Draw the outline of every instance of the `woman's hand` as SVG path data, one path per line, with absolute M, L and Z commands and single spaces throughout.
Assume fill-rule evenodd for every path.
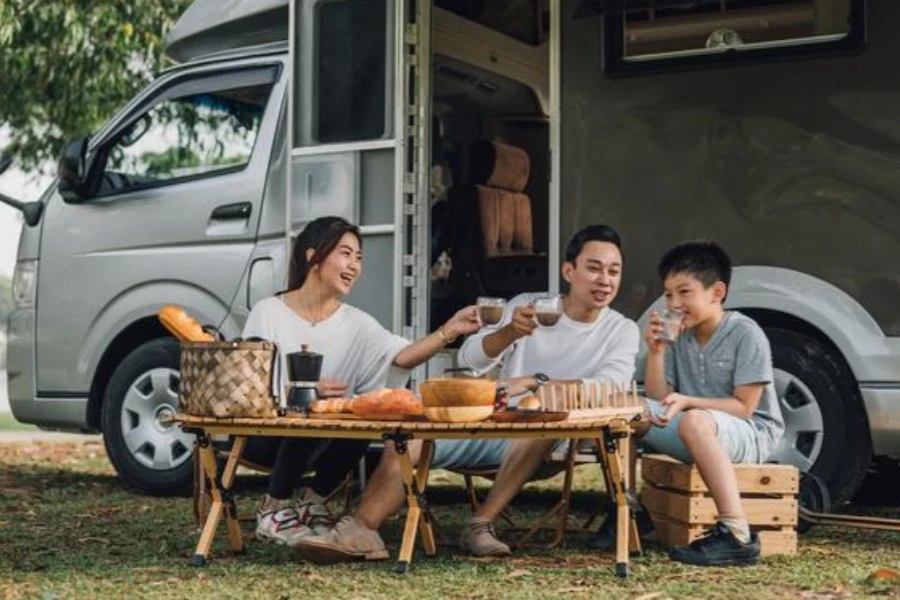
M 655 425 L 661 427 L 667 426 L 676 415 L 689 408 L 688 399 L 679 393 L 671 393 L 660 401 L 661 406 L 665 408 L 663 415 L 654 416 L 651 412 L 650 421 Z
M 316 388 L 318 397 L 320 398 L 339 397 L 345 397 L 348 390 L 347 385 L 339 381 L 330 379 L 321 379 L 317 384 Z
M 442 327 L 445 336 L 451 341 L 462 335 L 468 335 L 479 330 L 482 325 L 479 316 L 477 306 L 473 305 L 459 310 Z
M 537 327 L 537 323 L 535 319 L 535 309 L 533 304 L 518 306 L 514 309 L 510 323 L 506 327 L 510 329 L 514 337 L 517 339 L 531 335 Z
M 664 332 L 665 325 L 662 316 L 656 311 L 652 311 L 650 315 L 648 326 L 644 333 L 644 340 L 651 354 L 659 354 L 665 351 L 666 343 L 658 339 Z

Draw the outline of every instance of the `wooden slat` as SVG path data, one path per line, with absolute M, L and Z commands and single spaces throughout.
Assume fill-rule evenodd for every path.
M 739 488 L 742 494 L 797 494 L 799 487 L 799 473 L 795 466 L 770 464 L 758 465 L 738 464 L 735 468 Z M 696 468 L 691 465 L 686 465 L 666 456 L 658 455 L 646 455 L 641 460 L 641 473 L 644 481 L 655 485 L 693 492 L 708 492 L 707 488 Z
M 645 486 L 641 494 L 642 500 L 649 510 L 677 522 L 689 525 L 699 525 L 706 526 L 715 524 L 718 517 L 717 510 L 712 498 L 707 495 L 681 493 L 673 490 L 652 486 Z M 751 525 L 764 525 L 795 526 L 798 518 L 798 508 L 796 499 L 792 494 L 770 498 L 762 497 L 746 498 L 742 497 L 741 501 L 746 517 Z
M 791 528 L 763 529 L 751 526 L 751 530 L 759 536 L 762 556 L 785 555 L 795 555 L 797 551 L 797 532 Z M 655 528 L 655 536 L 658 541 L 668 546 L 679 546 L 686 545 L 696 539 L 706 530 L 703 526 L 688 526 L 668 520 L 659 515 L 651 513 Z

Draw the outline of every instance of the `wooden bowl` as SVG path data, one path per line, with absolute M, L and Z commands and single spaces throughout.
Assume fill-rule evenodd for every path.
M 420 392 L 425 408 L 460 407 L 482 407 L 493 406 L 496 394 L 496 382 L 485 379 L 461 379 L 438 378 L 427 380 L 420 385 Z
M 468 423 L 481 421 L 485 420 L 494 413 L 492 405 L 488 406 L 439 407 L 425 407 L 425 415 L 431 422 L 458 423 Z

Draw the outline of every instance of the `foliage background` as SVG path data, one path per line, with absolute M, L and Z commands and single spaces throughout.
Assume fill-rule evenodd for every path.
M 162 55 L 163 37 L 191 0 L 56 0 L 42 2 L 31 0 L 0 0 L 0 123 L 9 129 L 12 139 L 2 153 L 14 156 L 22 170 L 46 167 L 46 161 L 55 159 L 66 142 L 75 137 L 90 134 L 150 80 L 167 63 Z

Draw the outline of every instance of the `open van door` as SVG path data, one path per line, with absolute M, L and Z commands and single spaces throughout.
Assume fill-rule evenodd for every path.
M 364 271 L 348 301 L 378 319 L 385 327 L 411 340 L 428 332 L 428 263 L 429 211 L 428 178 L 430 109 L 429 56 L 430 0 L 291 0 L 289 25 L 291 80 L 288 132 L 291 166 L 288 170 L 287 224 L 291 241 L 310 220 L 326 215 L 340 215 L 359 225 L 363 236 Z

